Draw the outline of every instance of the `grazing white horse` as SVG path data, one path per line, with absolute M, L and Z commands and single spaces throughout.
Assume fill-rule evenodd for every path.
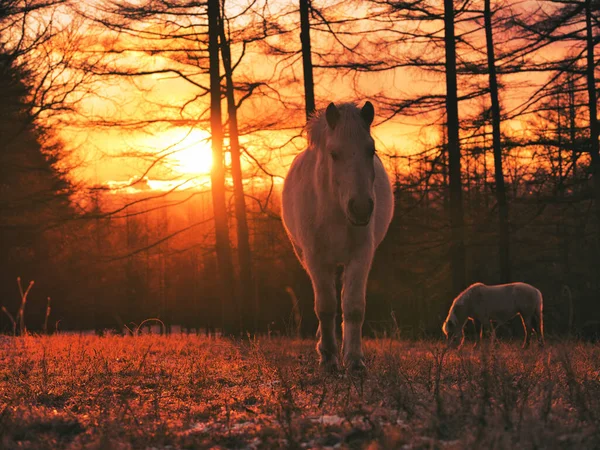
M 464 341 L 464 326 L 468 320 L 472 320 L 478 330 L 481 341 L 485 328 L 493 332 L 492 321 L 501 324 L 508 321 L 517 315 L 521 317 L 525 333 L 524 347 L 529 345 L 531 332 L 535 331 L 539 342 L 543 345 L 544 341 L 543 326 L 543 300 L 541 292 L 529 284 L 517 282 L 508 284 L 489 286 L 479 283 L 475 283 L 462 292 L 453 302 L 442 328 L 448 340 L 452 342 L 461 331 L 462 335 L 461 347 Z
M 335 321 L 337 308 L 336 287 L 336 269 L 343 266 L 342 291 L 343 334 L 343 356 L 345 365 L 352 370 L 365 368 L 361 334 L 365 311 L 366 284 L 375 250 L 385 236 L 393 214 L 393 196 L 389 179 L 382 163 L 375 151 L 374 141 L 369 131 L 374 118 L 374 107 L 369 101 L 361 109 L 350 103 L 335 105 L 331 102 L 326 110 L 316 113 L 308 122 L 308 149 L 297 156 L 293 162 L 285 181 L 282 198 L 282 215 L 284 224 L 297 256 L 311 278 L 315 299 L 315 311 L 319 321 L 317 349 L 319 353 L 321 366 L 331 370 L 338 367 L 338 352 L 335 330 Z

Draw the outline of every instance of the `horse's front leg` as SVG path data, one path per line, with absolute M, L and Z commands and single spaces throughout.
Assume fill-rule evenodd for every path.
M 465 339 L 466 341 L 466 336 L 464 326 L 461 330 L 461 339 L 459 344 L 457 348 L 460 349 L 462 349 L 464 345 Z
M 486 345 L 493 345 L 495 340 L 495 331 L 491 321 L 486 318 L 481 320 L 480 343 L 483 349 L 484 339 L 488 340 L 487 341 Z
M 364 320 L 366 303 L 366 288 L 368 276 L 370 270 L 373 253 L 372 249 L 364 249 L 361 255 L 356 255 L 345 268 L 343 278 L 342 301 L 343 323 L 343 356 L 345 366 L 351 370 L 361 370 L 365 369 L 363 348 L 362 347 L 362 328 Z
M 335 265 L 313 263 L 307 265 L 312 282 L 315 299 L 315 312 L 319 321 L 319 327 L 317 333 L 318 341 L 317 348 L 320 358 L 320 366 L 328 370 L 336 370 L 338 367 L 338 351 L 335 333 L 335 321 L 337 310 L 337 302 L 335 284 Z
M 473 321 L 476 333 L 475 342 L 473 346 L 473 348 L 475 348 L 479 345 L 481 344 L 482 334 L 482 322 L 477 319 L 473 319 Z

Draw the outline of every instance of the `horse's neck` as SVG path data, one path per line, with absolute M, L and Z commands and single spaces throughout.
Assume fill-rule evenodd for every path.
M 456 303 L 453 308 L 453 313 L 456 318 L 457 322 L 461 324 L 462 325 L 468 317 L 468 313 L 466 311 L 466 306 L 464 302 L 464 298 L 463 298 L 456 302 Z

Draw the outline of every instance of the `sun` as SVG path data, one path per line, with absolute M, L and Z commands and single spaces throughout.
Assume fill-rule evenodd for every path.
M 175 155 L 177 170 L 180 172 L 188 174 L 209 174 L 212 167 L 212 151 L 210 145 L 203 142 L 202 143 L 189 147 L 183 149 Z
M 206 175 L 210 173 L 212 166 L 212 154 L 210 138 L 210 134 L 204 130 L 194 129 L 193 130 L 177 128 L 164 133 L 160 140 L 166 144 L 166 152 L 169 153 L 169 162 L 171 167 L 178 172 L 183 174 L 198 175 Z

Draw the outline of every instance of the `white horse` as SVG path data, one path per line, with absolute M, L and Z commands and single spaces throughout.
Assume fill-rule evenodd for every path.
M 308 122 L 308 148 L 296 157 L 285 180 L 282 198 L 282 215 L 284 224 L 298 258 L 310 276 L 315 296 L 315 311 L 319 321 L 317 349 L 319 353 L 321 366 L 328 369 L 337 369 L 338 363 L 335 323 L 337 309 L 336 286 L 336 270 L 339 265 L 344 269 L 342 281 L 343 343 L 344 364 L 352 370 L 365 368 L 361 334 L 365 311 L 366 284 L 375 250 L 385 236 L 393 214 L 393 196 L 389 179 L 382 163 L 376 153 L 370 129 L 374 116 L 374 107 L 369 101 L 361 109 L 350 103 L 336 105 L 332 103 L 323 111 L 316 113 Z
M 543 345 L 544 341 L 543 326 L 543 300 L 541 292 L 529 284 L 517 282 L 508 284 L 489 286 L 479 283 L 475 283 L 462 292 L 453 302 L 443 326 L 442 330 L 451 343 L 461 331 L 462 335 L 461 346 L 464 342 L 464 326 L 468 320 L 472 320 L 475 324 L 481 340 L 485 329 L 494 332 L 491 322 L 502 324 L 520 314 L 525 333 L 524 347 L 528 346 L 531 332 L 535 331 L 539 342 Z

